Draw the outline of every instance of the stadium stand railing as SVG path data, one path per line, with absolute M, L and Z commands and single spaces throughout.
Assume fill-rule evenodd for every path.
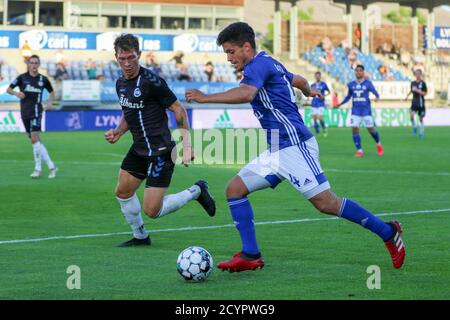
M 327 53 L 319 47 L 315 47 L 312 51 L 304 53 L 303 57 L 306 60 L 341 83 L 346 84 L 355 79 L 354 71 L 351 66 L 345 51 L 341 47 L 334 48 L 333 57 L 335 63 L 328 63 L 324 62 Z M 370 76 L 373 81 L 385 81 L 385 78 L 381 74 L 378 69 L 383 63 L 383 62 L 379 60 L 372 54 L 364 54 L 355 48 L 357 55 L 357 59 L 365 68 L 365 70 Z M 399 71 L 390 69 L 394 81 L 409 81 L 409 78 Z

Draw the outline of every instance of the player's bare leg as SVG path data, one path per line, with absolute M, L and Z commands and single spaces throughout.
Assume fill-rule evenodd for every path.
M 120 204 L 122 212 L 133 233 L 133 238 L 130 240 L 122 243 L 117 246 L 126 247 L 140 245 L 150 245 L 151 242 L 147 232 L 145 229 L 141 213 L 141 205 L 137 196 L 136 191 L 142 183 L 142 180 L 135 177 L 126 171 L 121 169 L 119 171 L 119 177 L 115 192 L 116 197 Z
M 421 115 L 419 117 L 420 126 L 419 124 L 420 127 L 419 138 L 423 139 L 424 137 L 424 117 L 425 116 Z
M 415 136 L 417 135 L 417 129 L 415 119 L 415 112 L 413 111 L 410 112 L 410 116 L 411 124 L 413 129 L 412 131 L 412 135 Z
M 313 117 L 313 122 L 315 131 L 318 136 L 320 133 L 320 129 L 318 121 L 319 120 L 319 116 L 316 114 L 314 114 Z
M 56 177 L 57 168 L 51 159 L 45 146 L 42 142 L 39 135 L 39 131 L 32 131 L 30 134 L 30 138 L 33 148 L 33 152 L 35 160 L 35 168 L 34 172 L 30 176 L 33 178 L 39 178 L 41 174 L 42 168 L 41 163 L 43 159 L 46 163 L 49 170 L 49 174 L 48 178 L 52 179 Z
M 355 146 L 357 150 L 354 156 L 357 157 L 363 157 L 364 155 L 364 154 L 361 143 L 361 138 L 359 132 L 359 127 L 352 127 L 352 135 Z
M 146 187 L 144 195 L 144 213 L 149 217 L 153 219 L 159 218 L 176 211 L 187 204 L 189 202 L 196 199 L 202 206 L 209 216 L 214 216 L 216 209 L 215 202 L 208 190 L 207 182 L 203 181 L 198 181 L 192 186 L 183 191 L 175 194 L 165 195 L 167 188 L 151 187 Z
M 343 218 L 358 224 L 378 235 L 384 242 L 390 254 L 394 268 L 400 268 L 403 264 L 405 256 L 405 249 L 402 237 L 402 230 L 398 221 L 384 222 L 376 216 L 352 200 L 347 198 L 339 198 L 330 190 L 326 190 L 309 199 L 312 204 L 321 212 Z
M 327 137 L 328 133 L 327 132 L 327 128 L 323 119 L 323 115 L 319 115 L 319 121 L 322 128 L 324 137 Z
M 367 128 L 368 131 L 375 141 L 377 145 L 377 152 L 379 156 L 382 156 L 384 154 L 384 150 L 382 144 L 381 145 L 379 134 L 376 128 L 372 127 L 371 128 Z
M 34 131 L 30 133 L 30 140 L 32 144 L 35 163 L 35 167 L 33 172 L 31 173 L 30 177 L 33 179 L 39 178 L 41 175 L 42 168 L 41 161 L 42 159 L 40 141 L 39 136 L 39 132 L 35 131 Z
M 217 267 L 223 271 L 227 270 L 230 272 L 238 272 L 248 270 L 254 270 L 264 267 L 264 262 L 259 251 L 256 240 L 256 236 L 254 228 L 253 213 L 251 206 L 246 196 L 250 193 L 240 176 L 236 176 L 227 184 L 226 195 L 230 209 L 235 225 L 239 232 L 243 246 L 241 251 L 234 254 L 232 258 L 228 261 L 218 262 Z

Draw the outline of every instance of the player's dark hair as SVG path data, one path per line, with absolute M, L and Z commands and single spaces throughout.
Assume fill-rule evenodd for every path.
M 321 75 L 321 72 L 320 71 L 316 71 L 315 74 L 316 76 L 317 74 Z
M 28 61 L 31 59 L 37 59 L 40 63 L 40 57 L 38 55 L 34 54 L 30 56 L 27 60 Z
M 236 22 L 229 25 L 224 29 L 220 32 L 217 38 L 217 45 L 222 46 L 225 42 L 229 42 L 237 45 L 240 47 L 242 47 L 246 41 L 249 43 L 253 49 L 256 49 L 255 34 L 253 29 L 247 23 L 243 22 Z
M 119 49 L 126 51 L 131 51 L 135 50 L 138 54 L 140 51 L 139 41 L 137 37 L 131 34 L 122 34 L 116 38 L 114 42 L 114 48 L 116 53 L 116 55 Z
M 357 68 L 361 68 L 364 72 L 365 69 L 363 65 L 359 64 L 358 64 L 355 69 Z

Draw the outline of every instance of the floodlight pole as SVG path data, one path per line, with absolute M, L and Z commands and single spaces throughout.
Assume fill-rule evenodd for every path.
M 273 36 L 273 51 L 274 55 L 278 55 L 281 54 L 281 15 L 280 4 L 280 0 L 275 0 L 275 11 L 274 15 Z
M 289 58 L 292 60 L 297 60 L 298 58 L 298 9 L 296 4 L 297 0 L 291 0 L 290 17 L 290 49 L 290 53 Z

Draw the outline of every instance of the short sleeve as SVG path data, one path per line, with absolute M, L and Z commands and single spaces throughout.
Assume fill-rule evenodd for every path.
M 244 76 L 242 80 L 241 79 L 241 83 L 253 86 L 257 88 L 258 90 L 263 87 L 265 82 L 268 77 L 269 72 L 268 67 L 262 64 L 252 63 L 244 67 Z
M 427 86 L 425 82 L 423 82 L 423 87 L 422 91 L 427 92 L 428 90 L 427 91 Z
M 22 82 L 21 77 L 22 76 L 18 76 L 15 80 L 13 80 L 9 86 L 9 87 L 13 89 L 14 88 L 18 86 L 20 87 Z
M 176 100 L 177 102 L 177 98 L 170 88 L 168 86 L 165 80 L 155 75 L 153 77 L 149 79 L 150 85 L 150 95 L 158 100 L 158 101 L 161 105 L 162 106 L 166 108 L 170 107 Z
M 48 92 L 51 93 L 53 92 L 53 88 L 48 78 L 46 76 L 44 79 L 44 88 L 47 89 Z

